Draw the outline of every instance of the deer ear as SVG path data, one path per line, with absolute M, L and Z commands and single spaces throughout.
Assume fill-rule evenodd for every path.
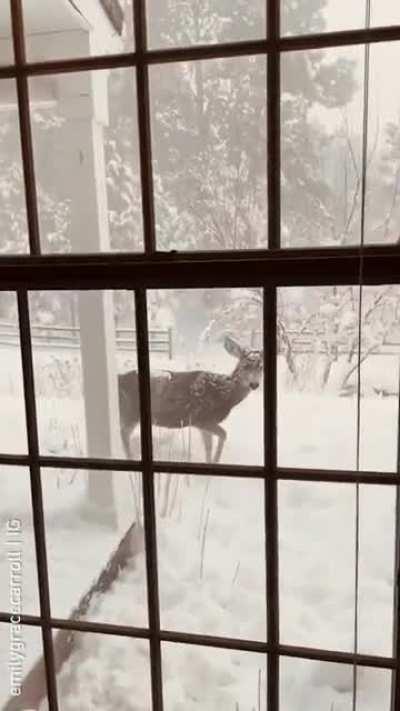
M 241 347 L 234 339 L 229 336 L 226 336 L 224 340 L 224 346 L 226 351 L 231 355 L 239 359 L 242 355 L 243 351 Z

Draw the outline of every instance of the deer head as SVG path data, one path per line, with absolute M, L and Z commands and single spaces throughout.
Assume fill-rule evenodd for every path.
M 263 354 L 261 350 L 242 348 L 231 336 L 226 336 L 224 342 L 225 349 L 229 354 L 238 359 L 233 375 L 238 382 L 245 388 L 254 390 L 259 387 L 261 379 L 263 367 Z

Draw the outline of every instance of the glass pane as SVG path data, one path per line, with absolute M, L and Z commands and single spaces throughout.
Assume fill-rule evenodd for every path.
M 365 25 L 365 8 L 366 0 L 353 0 L 349 3 L 344 0 L 323 0 L 300 2 L 296 0 L 281 0 L 281 16 L 282 34 L 291 35 L 306 34 L 355 29 L 362 29 Z M 376 4 L 388 4 L 397 0 L 376 0 Z
M 279 503 L 280 519 L 279 523 L 280 583 L 280 629 L 282 642 L 304 646 L 351 651 L 353 647 L 354 608 L 355 534 L 355 488 L 350 485 L 320 483 L 280 482 L 279 487 Z
M 0 65 L 6 65 L 14 63 L 14 56 L 11 25 L 10 0 L 5 0 L 1 3 L 0 14 Z
M 265 57 L 256 56 L 164 65 L 150 68 L 152 107 L 153 156 L 157 238 L 159 249 L 202 250 L 247 249 L 267 246 L 266 69 Z
M 394 487 L 372 486 L 361 486 L 359 490 L 359 531 L 360 535 L 359 550 L 358 642 L 358 648 L 361 653 L 390 656 L 393 654 L 394 597 L 396 581 L 396 537 L 400 534 L 396 527 L 396 492 Z
M 357 469 L 357 431 L 359 376 L 358 332 L 359 328 L 359 287 L 341 287 L 328 287 L 285 288 L 279 290 L 278 309 L 278 428 L 279 462 L 281 466 L 340 469 Z M 359 466 L 362 470 L 393 472 L 397 470 L 398 400 L 400 341 L 398 318 L 400 288 L 396 285 L 381 285 L 376 287 L 366 286 L 362 288 L 360 375 L 360 433 Z
M 102 711 L 115 711 L 115 709 L 134 709 L 138 711 L 151 711 L 150 671 L 149 650 L 147 641 L 116 636 L 88 633 L 75 633 L 72 637 L 72 650 L 57 677 L 57 685 L 60 709 L 67 711 L 78 711 L 78 709 L 93 709 L 98 708 Z M 63 649 L 65 643 L 65 632 L 61 631 L 53 634 L 55 647 Z
M 364 51 L 362 47 L 339 48 L 285 53 L 282 57 L 282 89 L 281 112 L 282 148 L 282 247 L 341 246 L 360 242 L 361 180 L 362 92 Z
M 204 0 L 200 3 L 195 0 L 184 2 L 180 0 L 152 0 L 148 3 L 149 29 L 149 42 L 152 47 L 182 46 L 256 39 L 265 37 L 266 28 L 265 9 L 266 3 L 262 0 Z
M 390 699 L 391 691 L 392 673 L 388 670 L 363 667 L 357 667 L 355 673 L 353 667 L 349 665 L 282 657 L 280 665 L 280 707 L 282 711 L 298 711 L 324 709 L 331 711 L 352 711 L 355 707 L 353 703 L 353 690 L 356 686 L 356 705 L 357 711 L 390 711 L 391 707 Z M 356 681 L 354 684 L 354 674 L 356 674 Z
M 97 2 L 89 2 L 85 0 L 76 0 L 68 2 L 61 0 L 52 0 L 50 13 L 48 6 L 35 0 L 23 0 L 24 21 L 28 61 L 40 61 L 128 52 L 132 51 L 134 42 L 132 0 L 121 2 L 117 0 L 101 0 Z
M 355 485 L 319 483 L 281 482 L 279 486 L 280 524 L 280 566 L 281 642 L 320 648 L 353 651 L 354 644 L 357 502 Z M 393 640 L 393 620 L 395 537 L 395 488 L 382 491 L 378 487 L 362 485 L 359 489 L 358 519 L 359 523 L 358 652 L 391 656 Z
M 0 624 L 0 707 L 12 711 L 35 709 L 39 711 L 48 711 L 47 690 L 43 660 L 42 634 L 39 628 L 21 625 L 16 620 L 14 624 Z
M 136 116 L 136 90 L 134 72 L 130 69 L 118 69 L 36 77 L 30 79 L 33 140 L 35 154 L 42 250 L 46 252 L 78 252 L 139 251 L 143 248 L 142 235 L 141 201 Z
M 357 667 L 357 711 L 390 711 L 393 707 L 391 703 L 392 690 L 395 676 L 390 670 L 371 668 Z
M 134 472 L 119 472 L 42 469 L 42 479 L 52 613 L 56 617 L 80 619 L 124 625 L 146 626 L 147 620 L 144 541 L 142 515 L 141 474 Z M 83 539 L 86 546 L 80 545 Z
M 400 98 L 391 68 L 400 64 L 400 42 L 391 42 L 370 46 L 370 76 L 368 122 L 368 151 L 365 238 L 365 243 L 391 243 L 398 242 L 400 235 L 399 225 L 400 209 Z M 396 5 L 400 14 L 400 5 Z
M 264 484 L 261 480 L 169 475 L 158 475 L 156 482 L 159 576 L 160 584 L 161 624 L 163 628 L 189 632 L 266 641 L 266 621 L 264 498 Z
M 260 289 L 195 289 L 150 291 L 148 295 L 149 312 L 153 433 L 154 455 L 159 460 L 208 461 L 222 461 L 232 463 L 260 464 L 263 460 L 263 397 L 261 384 L 262 376 L 262 294 Z M 170 334 L 171 350 L 167 352 L 164 344 L 162 353 L 159 341 L 161 332 Z
M 0 442 L 0 453 L 27 453 L 26 427 L 22 370 L 18 321 L 17 299 L 15 293 L 5 292 L 0 292 L 0 393 L 1 411 Z
M 15 81 L 10 79 L 1 79 L 0 84 L 0 220 L 0 254 L 8 254 L 27 253 L 29 249 L 28 232 L 26 215 L 24 185 L 17 104 L 17 95 Z
M 228 709 L 244 711 L 266 708 L 266 656 L 261 654 L 177 644 L 162 643 L 164 703 L 165 711 L 197 711 L 197 709 Z
M 132 293 L 103 291 L 69 292 L 39 291 L 30 293 L 30 304 L 36 395 L 38 416 L 40 447 L 43 453 L 65 456 L 120 457 L 123 453 L 119 420 L 119 401 L 122 385 L 117 376 L 136 367 L 136 336 L 134 328 L 134 301 Z
M 352 469 L 356 467 L 357 443 L 357 405 L 358 381 L 356 377 L 358 361 L 358 315 L 359 287 L 341 287 L 315 287 L 279 289 L 278 300 L 278 457 L 280 466 L 339 469 Z
M 364 286 L 362 290 L 362 337 L 361 370 L 360 431 L 360 468 L 376 471 L 397 471 L 397 449 L 399 418 L 399 393 L 400 335 L 398 324 L 400 289 L 397 285 L 383 285 L 376 287 Z M 357 370 L 349 372 L 348 385 L 353 387 L 357 377 Z
M 381 26 L 382 25 L 393 25 L 400 24 L 400 6 L 397 0 L 371 0 L 371 25 Z
M 39 602 L 37 580 L 37 570 L 30 488 L 30 477 L 28 468 L 8 466 L 0 466 L 0 518 L 3 535 L 3 543 L 0 555 L 0 610 L 18 615 L 23 614 L 39 614 Z

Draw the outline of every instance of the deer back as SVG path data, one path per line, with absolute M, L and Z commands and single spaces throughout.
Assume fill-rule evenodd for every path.
M 153 424 L 169 428 L 177 428 L 191 425 L 205 428 L 222 422 L 229 414 L 232 408 L 248 394 L 248 388 L 243 387 L 230 376 L 200 370 L 195 371 L 169 371 L 151 377 L 151 397 L 152 419 Z M 136 371 L 131 371 L 119 377 L 121 424 L 132 425 L 138 421 L 140 416 L 139 401 L 138 375 Z

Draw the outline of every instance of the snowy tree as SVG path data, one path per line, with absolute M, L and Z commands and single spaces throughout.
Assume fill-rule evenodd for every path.
M 185 233 L 174 231 L 174 220 L 163 222 L 158 214 L 160 248 L 201 249 L 245 248 L 265 244 L 266 228 L 266 170 L 265 147 L 266 112 L 265 93 L 265 62 L 259 58 L 241 59 L 213 60 L 162 68 L 154 79 L 153 88 L 155 119 L 153 123 L 155 166 L 164 200 L 186 227 Z
M 400 316 L 400 292 L 397 286 L 373 287 L 363 286 L 360 305 L 360 290 L 358 286 L 315 287 L 300 289 L 283 289 L 279 291 L 278 314 L 278 352 L 285 358 L 290 385 L 300 389 L 307 389 L 311 384 L 323 389 L 329 385 L 333 376 L 336 389 L 344 395 L 353 395 L 357 393 L 358 383 L 358 366 L 363 364 L 370 356 L 381 353 L 381 348 L 393 339 Z M 379 382 L 374 389 L 379 392 Z
M 318 118 L 322 112 L 334 109 L 344 111 L 351 100 L 357 86 L 354 77 L 354 64 L 345 57 L 337 57 L 328 51 L 314 51 L 289 53 L 283 57 L 281 114 L 282 118 L 282 246 L 316 246 L 339 241 L 340 226 L 342 222 L 340 186 L 329 178 L 329 163 L 338 160 L 338 148 L 344 167 L 349 158 L 345 153 L 350 153 L 351 191 L 356 180 L 356 172 L 359 168 L 350 138 L 346 133 L 346 124 L 337 127 L 333 134 L 324 121 Z
M 400 233 L 400 122 L 388 122 L 383 131 L 384 136 L 382 149 L 371 157 L 368 175 L 368 186 L 366 204 L 366 211 L 367 219 L 366 224 L 367 232 L 365 241 L 375 243 L 393 241 L 398 241 Z

